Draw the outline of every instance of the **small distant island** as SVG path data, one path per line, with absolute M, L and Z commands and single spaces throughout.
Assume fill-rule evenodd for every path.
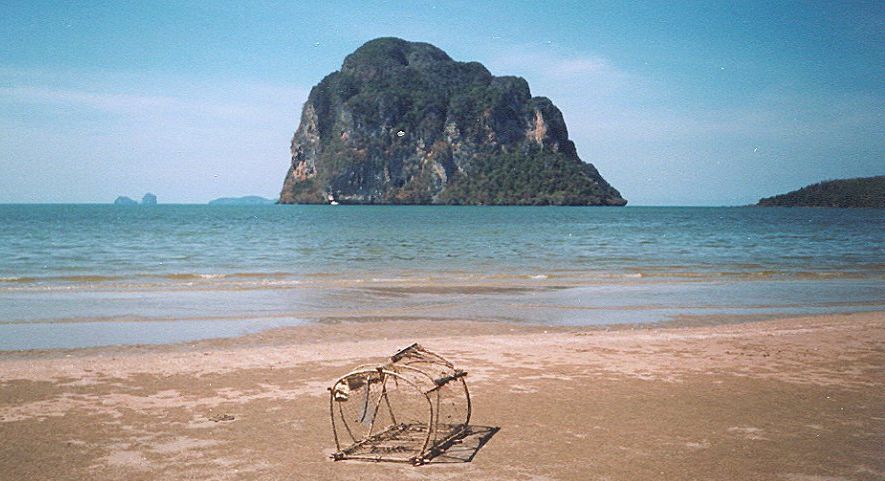
M 118 196 L 113 203 L 115 205 L 129 206 L 130 205 L 138 205 L 138 202 L 128 197 L 124 196 Z
M 776 206 L 787 207 L 815 207 L 862 208 L 885 208 L 885 176 L 831 180 L 815 183 L 787 193 L 760 199 L 756 205 L 766 207 Z
M 138 205 L 140 203 L 131 198 L 126 196 L 118 196 L 113 203 L 114 205 L 123 206 L 133 206 Z M 152 193 L 145 193 L 142 199 L 141 205 L 150 206 L 157 205 L 157 196 Z
M 209 201 L 208 205 L 271 205 L 276 203 L 276 200 L 257 196 L 245 196 L 241 197 L 223 197 Z

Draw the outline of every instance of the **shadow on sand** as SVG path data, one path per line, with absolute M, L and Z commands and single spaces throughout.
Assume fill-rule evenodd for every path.
M 464 463 L 468 463 L 472 461 L 478 452 L 500 429 L 500 427 L 480 426 L 468 426 L 460 435 L 441 446 L 434 452 L 428 464 Z

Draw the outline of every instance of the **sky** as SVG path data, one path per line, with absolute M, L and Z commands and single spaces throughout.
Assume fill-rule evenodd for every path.
M 582 160 L 589 162 L 634 205 L 741 205 L 825 179 L 885 175 L 885 2 L 714 2 L 470 1 L 407 1 L 244 2 L 130 1 L 55 2 L 0 0 L 0 203 L 106 203 L 121 195 L 139 198 L 147 191 L 157 194 L 161 203 L 204 203 L 216 197 L 250 195 L 277 198 L 289 163 L 289 144 L 310 88 L 339 67 L 345 56 L 372 38 L 390 36 L 433 43 L 458 61 L 480 61 L 495 75 L 520 75 L 528 81 L 534 95 L 549 97 L 561 110 Z

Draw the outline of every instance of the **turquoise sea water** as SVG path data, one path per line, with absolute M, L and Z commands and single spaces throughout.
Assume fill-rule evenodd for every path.
M 885 303 L 885 209 L 689 208 L 653 207 L 603 208 L 540 207 L 296 206 L 206 206 L 0 205 L 0 349 L 74 347 L 101 344 L 175 342 L 198 338 L 235 335 L 264 328 L 330 319 L 395 318 L 503 320 L 557 324 L 592 324 L 663 321 L 694 315 L 797 314 L 881 309 Z

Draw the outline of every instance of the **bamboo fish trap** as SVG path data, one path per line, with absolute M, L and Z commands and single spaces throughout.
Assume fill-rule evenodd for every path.
M 387 363 L 377 366 L 362 366 L 338 379 L 330 389 L 330 414 L 337 451 L 331 456 L 336 460 L 352 459 L 357 460 L 403 462 L 419 465 L 428 462 L 460 439 L 467 431 L 471 413 L 471 404 L 464 371 L 457 369 L 447 360 L 416 343 L 392 355 Z

